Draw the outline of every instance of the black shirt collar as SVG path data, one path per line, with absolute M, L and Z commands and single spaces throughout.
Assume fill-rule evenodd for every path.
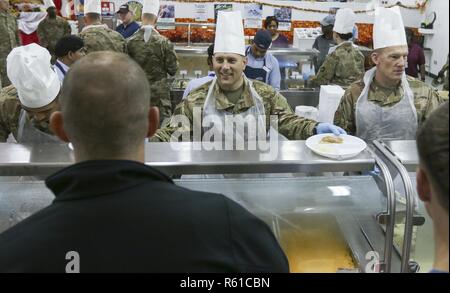
M 46 179 L 46 185 L 56 196 L 55 202 L 59 201 L 80 199 L 84 198 L 104 195 L 112 193 L 151 181 L 159 181 L 173 184 L 173 181 L 166 175 L 155 169 L 138 162 L 123 160 L 94 160 L 78 163 L 57 172 Z

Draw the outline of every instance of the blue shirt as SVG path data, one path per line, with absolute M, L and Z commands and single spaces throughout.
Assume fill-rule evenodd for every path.
M 247 65 L 254 68 L 263 68 L 264 64 L 264 58 L 266 59 L 266 66 L 270 71 L 268 75 L 268 78 L 267 83 L 277 90 L 280 90 L 280 86 L 281 78 L 280 70 L 278 60 L 269 52 L 266 53 L 265 57 L 262 58 L 255 58 L 252 54 L 251 49 L 250 52 L 247 56 L 248 61 Z
M 214 72 L 210 72 L 207 76 L 200 78 L 192 80 L 189 82 L 183 94 L 183 99 L 184 99 L 188 96 L 190 92 L 205 84 L 215 78 L 215 74 Z
M 127 38 L 131 36 L 140 28 L 139 24 L 134 21 L 132 22 L 126 26 L 124 24 L 120 24 L 116 29 L 116 31 L 120 33 L 124 38 Z

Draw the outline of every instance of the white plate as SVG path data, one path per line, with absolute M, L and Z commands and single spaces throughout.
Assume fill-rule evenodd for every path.
M 323 137 L 330 136 L 335 136 L 332 134 L 320 134 L 311 137 L 306 140 L 306 146 L 310 149 L 315 153 L 322 156 L 330 158 L 339 160 L 343 160 L 351 158 L 356 156 L 364 150 L 368 145 L 361 139 L 357 137 L 348 135 L 340 135 L 339 137 L 343 139 L 343 144 L 319 144 Z

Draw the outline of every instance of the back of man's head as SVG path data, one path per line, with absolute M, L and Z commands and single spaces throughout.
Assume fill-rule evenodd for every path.
M 74 146 L 76 154 L 85 159 L 125 158 L 141 147 L 149 130 L 149 122 L 148 118 L 150 98 L 149 93 L 149 86 L 146 76 L 141 67 L 126 55 L 112 52 L 94 52 L 76 62 L 69 72 L 64 80 L 60 101 L 63 119 L 63 125 L 65 133 Z
M 86 25 L 91 25 L 93 24 L 101 21 L 101 15 L 97 13 L 86 13 L 84 17 L 84 18 Z
M 155 25 L 157 21 L 158 17 L 155 15 L 151 13 L 143 13 L 142 16 L 142 21 L 143 25 Z
M 449 123 L 449 102 L 446 102 L 431 114 L 419 131 L 417 137 L 417 143 L 420 161 L 420 167 L 424 169 L 431 184 L 439 203 L 448 213 L 449 209 Z
M 69 54 L 69 52 L 75 53 L 77 51 L 84 47 L 84 41 L 80 37 L 73 35 L 67 35 L 69 36 L 65 36 L 58 40 L 55 46 L 55 53 L 56 57 L 60 58 L 65 56 Z

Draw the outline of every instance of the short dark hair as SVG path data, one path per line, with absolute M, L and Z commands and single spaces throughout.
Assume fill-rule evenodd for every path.
M 271 22 L 275 22 L 278 28 L 279 24 L 279 22 L 277 18 L 274 16 L 270 16 L 266 17 L 266 18 L 264 22 L 264 26 L 266 29 Z
M 97 21 L 101 20 L 101 15 L 97 13 L 87 13 L 84 15 L 92 21 Z
M 91 53 L 77 61 L 71 68 L 64 80 L 60 98 L 61 110 L 64 117 L 64 129 L 76 149 L 81 153 L 91 158 L 116 157 L 134 152 L 145 139 L 148 129 L 148 115 L 150 104 L 150 87 L 143 69 L 127 55 L 121 53 L 105 51 Z
M 55 53 L 56 57 L 60 58 L 65 56 L 70 52 L 75 52 L 79 50 L 84 47 L 84 41 L 80 37 L 73 35 L 69 35 L 63 37 L 59 39 L 55 46 Z
M 342 34 L 338 33 L 337 33 L 339 37 L 343 40 L 347 41 L 351 39 L 353 37 L 353 33 Z
M 424 168 L 429 178 L 431 183 L 438 194 L 437 195 L 438 200 L 442 207 L 448 212 L 449 210 L 449 147 L 449 102 L 446 102 L 437 109 L 433 111 L 418 132 L 417 137 L 417 144 L 420 161 L 420 165 Z

